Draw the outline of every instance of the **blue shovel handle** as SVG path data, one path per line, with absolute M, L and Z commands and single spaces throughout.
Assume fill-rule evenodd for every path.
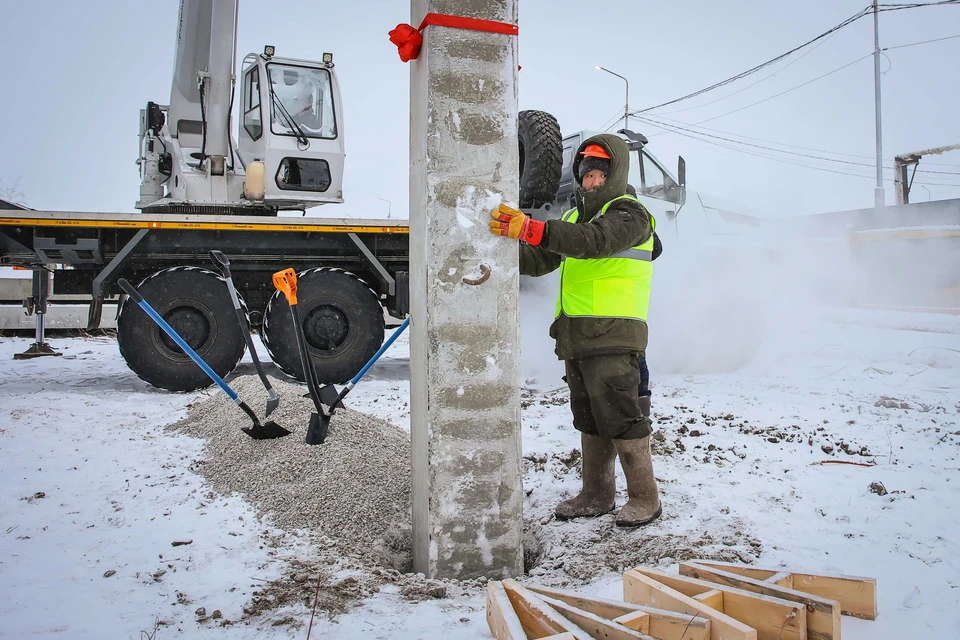
M 349 383 L 349 388 L 355 386 L 359 381 L 393 343 L 408 326 L 411 318 L 407 317 L 400 326 L 385 342 L 377 352 Z
M 176 332 L 144 299 L 140 293 L 127 281 L 122 278 L 118 280 L 118 285 L 148 314 L 205 373 L 235 402 L 239 401 L 238 394 L 231 389 L 224 380 L 214 372 L 203 360 Z

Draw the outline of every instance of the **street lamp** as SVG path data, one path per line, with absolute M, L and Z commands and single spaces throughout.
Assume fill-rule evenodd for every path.
M 377 199 L 388 203 L 388 219 L 392 218 L 391 217 L 392 204 L 391 201 L 380 197 L 374 197 Z
M 595 64 L 595 69 L 603 71 L 622 79 L 626 84 L 624 116 L 624 128 L 628 128 L 629 106 L 629 83 L 626 78 L 603 67 Z
M 927 187 L 923 185 L 918 185 L 920 186 L 927 191 L 928 195 L 928 203 L 931 199 L 931 193 L 929 189 Z

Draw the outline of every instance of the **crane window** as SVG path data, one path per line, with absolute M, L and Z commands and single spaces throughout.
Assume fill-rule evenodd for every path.
M 243 124 L 244 128 L 253 140 L 258 140 L 262 134 L 262 124 L 260 94 L 259 69 L 255 67 L 245 75 L 244 80 L 243 101 L 244 107 Z
M 335 116 L 330 73 L 327 69 L 280 64 L 268 64 L 267 69 L 271 93 L 271 130 L 274 134 L 294 136 L 302 135 L 311 138 L 335 139 L 337 135 L 337 125 Z
M 307 191 L 324 192 L 329 188 L 332 181 L 329 165 L 326 160 L 289 157 L 285 157 L 280 163 L 275 179 L 277 186 L 283 190 Z

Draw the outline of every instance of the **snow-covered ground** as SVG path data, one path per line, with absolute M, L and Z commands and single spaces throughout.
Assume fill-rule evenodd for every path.
M 523 581 L 572 585 L 585 593 L 618 598 L 621 571 L 636 562 L 671 564 L 701 554 L 789 569 L 877 577 L 880 617 L 874 622 L 843 618 L 844 639 L 960 636 L 960 317 L 830 308 L 774 325 L 763 347 L 746 367 L 726 374 L 658 375 L 655 334 L 651 342 L 656 426 L 655 465 L 664 504 L 664 518 L 637 532 L 617 531 L 612 516 L 560 524 L 549 517 L 557 500 L 578 488 L 577 435 L 569 426 L 566 390 L 549 365 L 524 388 L 523 440 L 534 568 Z M 261 615 L 244 615 L 254 592 L 315 552 L 308 540 L 263 523 L 241 495 L 218 496 L 195 471 L 205 442 L 163 428 L 186 416 L 189 403 L 221 393 L 176 394 L 150 388 L 128 370 L 110 338 L 51 338 L 64 357 L 13 362 L 31 340 L 5 337 L 0 344 L 0 478 L 0 637 L 139 638 L 306 638 L 311 608 L 301 603 Z M 397 584 L 388 583 L 349 612 L 333 618 L 317 615 L 311 638 L 488 638 L 481 590 L 465 589 L 462 595 L 411 602 Z M 403 337 L 350 395 L 348 406 L 409 428 L 408 343 Z M 624 481 L 620 475 L 618 504 L 624 503 Z M 253 372 L 247 359 L 240 373 Z

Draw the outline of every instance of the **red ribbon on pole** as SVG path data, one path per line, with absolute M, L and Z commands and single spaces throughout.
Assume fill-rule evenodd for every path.
M 421 34 L 426 27 L 432 25 L 511 35 L 518 35 L 518 26 L 514 24 L 488 20 L 434 13 L 427 13 L 424 18 L 419 28 L 415 29 L 409 24 L 400 24 L 394 29 L 389 32 L 390 41 L 398 47 L 398 51 L 401 61 L 406 62 L 418 58 L 423 39 Z

